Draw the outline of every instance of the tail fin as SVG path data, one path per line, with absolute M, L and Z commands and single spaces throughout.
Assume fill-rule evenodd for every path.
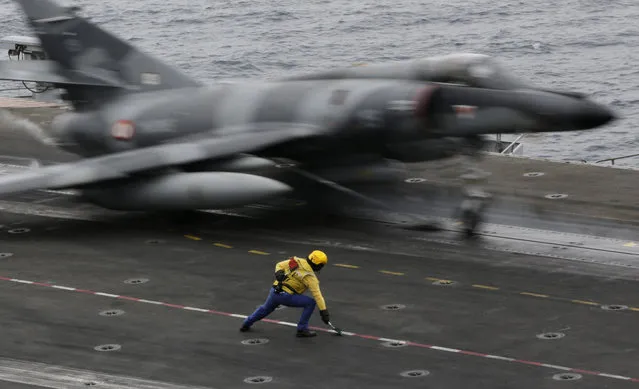
M 79 73 L 95 80 L 100 80 L 106 84 L 120 87 L 124 85 L 134 91 L 146 91 L 200 86 L 198 82 L 156 59 L 142 52 L 123 40 L 93 24 L 75 13 L 75 9 L 61 6 L 50 0 L 14 0 L 20 5 L 41 43 L 48 57 L 59 65 L 61 71 Z M 104 90 L 93 85 L 87 85 L 80 89 L 77 84 L 72 86 L 62 85 L 70 94 L 75 93 L 89 99 L 101 100 Z

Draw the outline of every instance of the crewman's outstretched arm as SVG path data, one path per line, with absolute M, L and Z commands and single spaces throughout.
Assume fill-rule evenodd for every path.
M 319 310 L 326 310 L 326 304 L 320 289 L 319 284 L 319 280 L 314 276 L 308 276 L 303 279 L 305 283 L 311 291 L 313 297 L 315 300 Z

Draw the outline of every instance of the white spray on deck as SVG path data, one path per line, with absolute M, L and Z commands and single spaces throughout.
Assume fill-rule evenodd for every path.
M 28 119 L 15 115 L 8 110 L 4 109 L 0 109 L 0 127 L 2 130 L 6 130 L 26 133 L 38 141 L 48 146 L 54 146 L 55 142 L 53 138 L 49 137 L 41 126 Z

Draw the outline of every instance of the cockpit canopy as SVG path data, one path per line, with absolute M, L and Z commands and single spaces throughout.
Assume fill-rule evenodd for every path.
M 498 63 L 494 58 L 487 55 L 470 53 L 456 53 L 447 55 L 418 59 L 413 62 L 413 69 L 418 79 L 427 81 L 453 83 L 476 87 L 495 89 L 516 89 L 529 87 L 524 81 L 516 77 Z
M 471 53 L 455 53 L 446 55 L 399 61 L 364 64 L 355 64 L 351 67 L 326 70 L 303 75 L 295 75 L 283 78 L 283 80 L 305 80 L 356 79 L 390 79 L 459 84 L 472 87 L 507 90 L 512 89 L 535 89 L 526 81 L 512 74 L 498 63 L 494 58 L 487 55 Z

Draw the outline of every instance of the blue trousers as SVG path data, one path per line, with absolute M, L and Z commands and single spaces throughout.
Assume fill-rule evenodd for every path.
M 254 323 L 264 318 L 274 311 L 279 305 L 282 305 L 290 307 L 303 307 L 304 309 L 297 326 L 297 330 L 304 330 L 308 329 L 308 324 L 311 316 L 315 308 L 316 304 L 315 300 L 309 296 L 298 294 L 291 295 L 291 294 L 284 292 L 279 293 L 275 291 L 272 287 L 264 304 L 257 308 L 258 309 L 244 321 L 244 325 L 249 327 Z

